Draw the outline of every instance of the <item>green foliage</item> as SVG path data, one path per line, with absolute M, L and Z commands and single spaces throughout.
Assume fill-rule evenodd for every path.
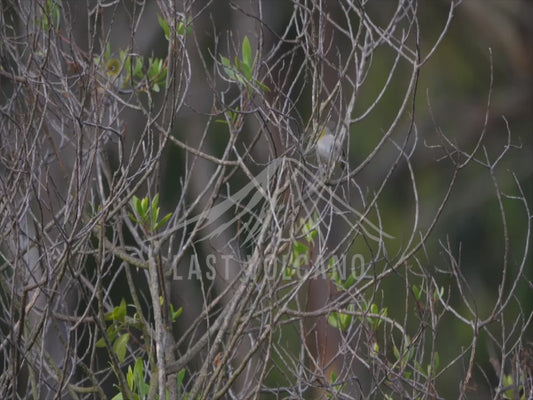
M 158 20 L 160 25 L 164 32 L 166 40 L 170 40 L 171 36 L 170 26 L 167 20 L 165 19 L 160 15 L 158 15 Z
M 402 372 L 407 365 L 413 358 L 414 354 L 415 347 L 411 345 L 409 338 L 407 338 L 407 343 L 404 343 L 404 350 L 400 351 L 394 344 L 393 349 L 393 353 L 396 359 L 396 364 Z M 411 373 L 408 371 L 404 371 L 404 376 L 409 379 L 411 377 Z
M 522 376 L 519 382 L 515 382 L 515 381 L 512 375 L 507 375 L 507 374 L 503 376 L 504 395 L 503 398 L 513 400 L 526 400 L 526 392 L 524 386 L 524 376 Z
M 105 314 L 104 319 L 112 322 L 107 329 L 107 333 L 112 344 L 113 351 L 117 356 L 119 362 L 123 362 L 127 353 L 127 346 L 131 336 L 128 330 L 131 325 L 136 325 L 127 321 L 127 304 L 123 298 L 119 306 L 115 307 L 111 312 Z M 96 342 L 96 346 L 101 348 L 106 347 L 106 340 L 102 337 Z
M 300 227 L 298 231 L 304 236 L 306 243 L 296 240 L 293 243 L 288 264 L 285 269 L 285 276 L 288 278 L 292 278 L 301 268 L 309 263 L 311 249 L 310 244 L 312 244 L 319 233 L 316 229 L 318 218 L 318 214 L 315 214 L 313 218 L 308 220 L 301 218 L 299 225 Z
M 159 194 L 156 194 L 150 205 L 150 200 L 147 196 L 141 199 L 134 195 L 131 202 L 131 206 L 134 212 L 135 213 L 129 213 L 131 220 L 139 224 L 149 233 L 154 233 L 166 224 L 172 216 L 174 214 L 169 213 L 159 220 L 160 209 L 159 205 Z
M 335 257 L 332 257 L 329 261 L 329 268 L 330 272 L 329 275 L 330 279 L 334 282 L 338 290 L 342 291 L 348 289 L 354 285 L 356 281 L 356 276 L 354 271 L 345 279 L 339 274 L 339 269 L 338 269 Z
M 127 55 L 126 51 L 122 50 L 120 52 L 120 59 L 124 64 L 124 68 L 129 75 L 127 81 L 131 82 L 135 79 L 132 78 L 142 79 L 144 75 L 143 70 L 143 61 L 142 57 L 137 57 L 133 58 Z
M 107 329 L 107 333 L 112 344 L 112 349 L 121 364 L 127 357 L 127 347 L 129 342 L 132 337 L 132 328 L 136 328 L 144 332 L 144 328 L 135 312 L 133 318 L 128 318 L 127 305 L 125 300 L 123 299 L 120 304 L 111 311 L 105 314 L 104 319 L 111 322 Z M 146 399 L 149 391 L 150 385 L 145 380 L 145 367 L 143 358 L 138 358 L 135 363 L 134 367 L 128 366 L 127 381 L 128 385 L 137 400 Z M 184 310 L 181 306 L 177 311 L 171 303 L 170 305 L 172 321 L 175 322 Z M 185 370 L 178 372 L 178 386 L 181 394 Z M 96 342 L 96 347 L 102 348 L 107 346 L 105 339 L 102 337 Z M 123 393 L 120 392 L 112 398 L 115 400 L 120 400 L 124 398 Z M 159 299 L 163 304 L 163 297 Z
M 59 0 L 47 0 L 44 5 L 42 9 L 42 18 L 37 18 L 37 24 L 42 30 L 47 31 L 51 29 L 58 30 L 60 25 L 61 18 Z
M 247 80 L 250 81 L 253 79 L 253 65 L 254 61 L 252 59 L 252 52 L 251 45 L 247 36 L 245 36 L 242 46 L 242 65 L 240 66 Z M 239 64 L 239 60 L 240 59 L 236 58 L 236 63 Z
M 178 394 L 179 398 L 183 393 L 182 392 L 184 385 L 184 381 L 186 373 L 186 369 L 182 369 L 178 372 L 177 377 Z
M 133 392 L 137 394 L 139 398 L 143 399 L 147 397 L 149 390 L 149 386 L 144 380 L 144 362 L 142 358 L 140 358 L 136 361 L 133 371 L 129 365 L 128 370 L 127 380 L 129 385 Z
M 104 319 L 111 322 L 107 329 L 107 334 L 112 344 L 113 351 L 117 356 L 119 362 L 123 362 L 125 360 L 127 353 L 127 346 L 131 337 L 131 328 L 133 327 L 143 331 L 144 328 L 139 319 L 136 312 L 133 317 L 128 319 L 126 302 L 123 298 L 120 305 L 114 308 L 112 311 L 105 314 Z M 176 321 L 183 311 L 182 307 L 175 311 L 174 305 L 170 304 L 172 322 Z M 102 348 L 107 346 L 104 338 L 102 336 L 96 343 L 96 347 Z
M 127 345 L 131 336 L 129 333 L 126 333 L 121 335 L 114 341 L 113 346 L 113 350 L 116 354 L 118 359 L 121 363 L 123 362 L 126 356 L 127 350 Z
M 423 292 L 423 288 L 421 286 L 420 289 L 417 285 L 413 285 L 412 289 L 416 300 L 419 301 Z
M 310 248 L 307 244 L 302 243 L 298 241 L 295 241 L 292 246 L 292 250 L 290 254 L 289 262 L 285 269 L 285 276 L 289 278 L 294 277 L 299 270 L 309 262 Z
M 417 302 L 422 303 L 426 302 L 423 296 L 426 293 L 427 289 L 425 289 L 424 282 L 423 283 L 420 287 L 416 285 L 412 285 L 412 292 Z M 434 290 L 433 295 L 433 299 L 436 303 L 437 302 L 443 298 L 444 292 L 444 287 L 439 287 Z
M 335 256 L 329 259 L 329 276 L 331 280 L 336 286 L 337 290 L 344 291 L 348 289 L 354 285 L 356 281 L 356 277 L 354 272 L 344 279 L 339 273 L 339 271 Z M 349 313 L 335 311 L 328 315 L 327 321 L 332 327 L 337 328 L 343 331 L 347 330 L 353 321 L 353 313 L 355 310 L 355 306 L 351 303 L 348 308 Z
M 256 66 L 257 54 L 254 59 L 250 41 L 246 35 L 243 41 L 241 53 L 242 59 L 239 59 L 236 55 L 234 64 L 229 58 L 220 55 L 221 62 L 226 75 L 230 81 L 238 83 L 250 91 L 252 91 L 256 86 L 260 88 L 264 91 L 269 92 L 270 88 L 258 80 L 254 79 L 254 70 Z
M 350 304 L 347 309 L 348 313 L 335 311 L 328 315 L 327 321 L 332 327 L 340 329 L 341 331 L 345 331 L 349 328 L 353 321 L 353 313 L 355 310 L 354 304 Z
M 443 298 L 444 290 L 444 289 L 445 288 L 441 287 L 436 290 L 435 289 L 434 296 L 434 300 L 436 301 Z
M 172 322 L 175 322 L 177 318 L 181 315 L 183 311 L 183 307 L 181 307 L 177 310 L 176 311 L 173 305 L 174 304 L 170 304 L 171 318 Z M 160 304 L 162 305 L 164 304 L 164 300 L 163 296 L 160 296 Z
M 135 400 L 140 400 L 147 399 L 150 391 L 150 384 L 145 379 L 145 368 L 143 358 L 138 358 L 132 370 L 131 366 L 128 366 L 127 380 L 128 386 L 133 394 Z M 184 381 L 186 373 L 186 369 L 182 369 L 177 374 L 178 399 L 190 399 L 184 388 Z M 112 398 L 112 400 L 123 400 L 124 396 L 121 391 Z M 166 398 L 170 400 L 170 393 L 167 389 L 166 394 Z M 159 395 L 156 395 L 155 399 L 159 399 Z M 196 399 L 200 399 L 199 395 Z
M 386 317 L 388 313 L 388 308 L 380 309 L 378 305 L 374 303 L 368 305 L 365 301 L 364 304 L 365 314 L 372 314 L 370 315 L 366 315 L 366 320 L 371 326 L 374 331 L 378 329 L 382 322 L 382 318 Z M 365 320 L 362 316 L 360 320 Z
M 229 120 L 219 119 L 216 120 L 216 122 L 226 124 L 229 122 L 233 127 L 237 122 L 240 114 L 239 110 L 241 109 L 237 106 L 236 106 L 234 111 L 233 111 L 229 109 L 225 112 Z
M 440 359 L 438 351 L 433 353 L 433 361 L 424 367 L 419 360 L 415 359 L 415 355 L 417 347 L 411 340 L 410 336 L 407 336 L 401 350 L 395 345 L 393 347 L 393 354 L 396 360 L 391 364 L 391 368 L 395 368 L 407 379 L 411 379 L 413 375 L 413 367 L 422 376 L 428 377 L 435 376 L 440 364 Z M 407 367 L 411 366 L 411 368 Z
M 124 50 L 120 50 L 118 58 L 112 57 L 110 43 L 107 43 L 103 59 L 100 57 L 94 57 L 93 62 L 113 84 L 113 86 L 123 89 L 129 88 L 139 92 L 150 90 L 157 93 L 165 86 L 168 69 L 163 59 L 152 57 L 147 58 L 137 55 L 133 56 Z M 100 82 L 101 86 L 105 86 L 105 82 Z
M 435 374 L 435 373 L 438 369 L 440 365 L 440 357 L 438 352 L 434 352 L 434 367 L 430 364 L 428 364 L 426 368 L 426 372 L 427 376 L 430 376 Z M 422 372 L 422 370 L 421 366 L 417 361 L 416 363 L 417 369 Z
M 154 58 L 150 57 L 148 60 L 148 66 L 149 64 L 148 73 L 149 85 L 152 89 L 156 93 L 160 91 L 160 86 L 164 86 L 166 81 L 167 69 L 162 59 L 158 58 Z
M 338 376 L 337 374 L 334 370 L 331 375 L 331 386 L 336 387 L 334 386 L 338 386 L 338 388 L 335 393 L 344 393 L 345 390 L 347 385 L 346 383 L 340 384 L 338 381 Z M 327 396 L 328 399 L 337 399 L 336 395 L 332 393 L 328 393 Z
M 127 306 L 125 300 L 123 299 L 120 304 L 120 305 L 116 307 L 110 312 L 105 314 L 105 320 L 110 321 L 114 321 L 124 323 L 127 315 Z
M 150 385 L 145 382 L 145 375 L 144 360 L 140 357 L 135 363 L 133 370 L 130 366 L 132 365 L 128 366 L 127 381 L 129 387 L 134 396 L 135 400 L 146 399 L 149 393 Z M 124 398 L 123 393 L 120 392 L 111 399 L 113 400 L 121 400 Z
M 319 219 L 318 213 L 315 213 L 313 219 L 308 219 L 310 220 L 306 221 L 302 218 L 300 221 L 300 224 L 304 223 L 303 224 L 302 228 L 302 232 L 305 236 L 306 240 L 310 243 L 311 243 L 315 240 L 318 235 L 317 225 L 318 223 L 318 217 Z
M 186 34 L 184 33 L 190 34 L 192 31 L 192 18 L 189 17 L 187 20 L 178 22 L 176 26 L 176 32 L 179 36 Z M 158 20 L 160 25 L 164 32 L 167 41 L 171 39 L 171 29 L 170 25 L 167 20 L 160 15 L 158 15 Z

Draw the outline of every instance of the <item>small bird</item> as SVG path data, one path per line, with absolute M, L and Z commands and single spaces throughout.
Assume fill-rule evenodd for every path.
M 120 60 L 116 58 L 110 58 L 106 63 L 105 68 L 105 72 L 107 76 L 108 80 L 115 88 L 120 89 L 123 83 L 123 77 L 122 64 Z
M 124 75 L 121 61 L 116 58 L 110 58 L 99 66 L 99 70 L 98 77 L 96 81 L 96 94 L 99 101 L 105 97 L 107 102 L 109 98 L 106 94 L 111 91 L 115 92 L 121 89 L 123 84 L 123 75 Z M 96 62 L 100 64 L 100 61 Z
M 342 137 L 339 135 L 335 136 L 330 128 L 326 126 L 323 129 L 316 145 L 316 151 L 319 164 L 322 168 L 327 168 L 326 171 L 333 172 L 339 169 L 343 171 L 347 164 L 346 157 L 343 148 Z

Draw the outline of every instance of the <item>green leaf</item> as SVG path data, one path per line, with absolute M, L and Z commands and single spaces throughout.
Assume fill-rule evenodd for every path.
M 333 267 L 332 271 L 330 274 L 330 279 L 336 283 L 337 285 L 341 285 L 341 283 L 342 283 L 339 275 L 337 270 L 338 269 Z
M 290 278 L 294 277 L 297 271 L 295 268 L 292 268 L 288 266 L 285 269 L 284 273 L 285 277 Z
M 141 206 L 141 213 L 140 211 L 141 216 L 145 217 L 147 214 L 149 204 L 149 200 L 148 197 L 146 197 L 142 199 L 140 204 Z
M 269 92 L 271 91 L 269 87 L 261 82 L 260 81 L 256 81 L 256 82 L 264 91 Z
M 160 73 L 162 68 L 162 59 L 154 59 L 150 58 L 149 61 L 149 67 L 148 76 L 150 80 L 154 80 Z
M 119 306 L 114 308 L 113 315 L 113 319 L 117 321 L 124 322 L 127 314 L 127 305 L 124 298 L 122 300 Z
M 139 214 L 140 214 L 141 208 L 140 200 L 137 196 L 133 195 L 131 202 L 131 205 L 135 212 L 136 212 Z
M 351 314 L 341 313 L 340 314 L 341 330 L 345 331 L 351 324 L 353 317 Z
M 343 287 L 347 289 L 351 287 L 355 283 L 356 279 L 355 273 L 352 272 L 345 282 L 344 281 Z
M 170 27 L 167 21 L 160 15 L 158 15 L 158 17 L 159 23 L 163 30 L 165 35 L 166 40 L 170 40 Z
M 136 362 L 133 371 L 133 386 L 130 386 L 132 390 L 136 390 L 139 394 L 141 399 L 146 397 L 148 393 L 149 387 L 144 381 L 144 362 L 142 358 L 138 358 Z
M 224 70 L 226 74 L 231 80 L 235 81 L 236 79 L 235 71 L 234 70 L 230 60 L 228 58 L 221 56 L 221 61 L 224 67 Z
M 421 295 L 422 293 L 421 289 L 418 288 L 417 285 L 413 285 L 413 292 L 415 296 L 416 300 L 420 300 Z
M 241 74 L 237 74 L 235 75 L 237 82 L 239 82 L 241 85 L 246 86 L 246 82 L 243 78 Z
M 53 0 L 47 0 L 42 10 L 43 12 L 43 18 L 37 17 L 37 24 L 44 30 L 55 29 L 59 29 L 60 17 L 60 9 L 57 1 Z
M 250 68 L 247 64 L 243 64 L 242 67 L 244 77 L 249 81 L 247 82 L 252 82 L 253 80 L 253 73 L 251 67 Z
M 177 32 L 179 35 L 183 35 L 185 31 L 185 26 L 186 26 L 184 22 L 179 22 L 177 26 Z
M 128 344 L 130 337 L 130 335 L 131 334 L 127 333 L 120 336 L 120 337 L 116 339 L 113 345 L 113 349 L 115 353 L 116 353 L 119 360 L 119 362 L 123 362 L 126 356 L 127 348 L 127 342 Z
M 307 264 L 309 259 L 309 247 L 304 244 L 296 241 L 293 245 L 293 251 L 290 257 L 290 266 L 294 268 L 298 268 L 302 266 Z
M 124 299 L 122 299 L 121 304 L 113 309 L 114 310 L 110 312 L 105 314 L 105 319 L 108 320 L 123 322 L 125 319 L 127 312 L 127 307 L 126 303 Z
M 158 206 L 156 209 L 153 209 L 152 214 L 152 220 L 154 223 L 154 228 L 159 218 L 159 212 L 160 210 Z
M 142 358 L 138 358 L 136 362 L 133 370 L 134 374 L 140 378 L 144 379 L 144 362 Z
M 126 59 L 129 58 L 126 50 L 120 50 L 119 53 L 119 58 L 121 62 L 121 63 L 125 63 Z
M 302 233 L 306 236 L 306 240 L 309 242 L 313 242 L 316 237 L 317 237 L 318 233 L 316 226 L 318 215 L 315 213 L 314 219 L 310 219 L 304 224 L 303 225 L 302 229 Z M 302 217 L 301 222 L 302 224 L 304 220 Z
M 127 379 L 128 385 L 130 389 L 133 389 L 134 385 L 134 374 L 132 369 L 130 364 L 130 366 L 128 366 Z
M 380 347 L 377 341 L 374 341 L 372 347 L 373 352 L 377 355 L 379 352 L 380 351 Z
M 242 75 L 243 68 L 241 63 L 238 57 L 235 57 L 235 66 L 237 71 L 241 71 L 241 73 L 235 73 L 235 77 L 238 82 L 244 86 L 246 86 L 246 82 Z
M 307 255 L 309 250 L 309 247 L 306 245 L 300 242 L 296 241 L 293 245 L 293 249 L 296 256 L 299 256 L 303 254 Z
M 166 224 L 172 216 L 173 214 L 174 213 L 169 213 L 155 225 L 154 230 L 155 231 L 159 230 L 162 226 Z
M 370 313 L 374 314 L 378 314 L 381 316 L 386 317 L 388 313 L 388 309 L 386 308 L 379 310 L 379 307 L 374 302 L 370 307 Z M 381 325 L 382 321 L 382 319 L 378 317 L 369 317 L 368 320 L 372 325 L 373 329 L 375 330 Z
M 332 327 L 337 328 L 343 331 L 349 328 L 353 320 L 353 315 L 348 313 L 338 312 L 334 311 L 328 317 L 328 322 Z M 349 311 L 353 311 L 355 306 L 351 303 L 348 308 Z
M 340 326 L 340 321 L 338 313 L 338 312 L 332 312 L 328 317 L 328 322 L 331 326 L 335 328 L 339 328 Z
M 174 310 L 174 308 L 172 304 L 171 305 L 171 315 L 172 321 L 174 321 L 181 315 L 183 311 L 183 307 L 181 307 L 177 310 Z
M 55 22 L 56 27 L 59 28 L 60 18 L 60 11 L 59 7 L 57 3 L 54 3 L 55 6 L 53 11 Z
M 109 59 L 111 56 L 111 48 L 110 43 L 109 41 L 106 45 L 106 49 L 104 57 L 105 59 Z
M 128 214 L 131 220 L 136 223 L 139 223 L 138 219 L 135 217 L 133 213 L 129 212 Z
M 116 337 L 118 333 L 118 331 L 117 326 L 113 324 L 107 329 L 107 333 L 111 342 L 113 342 Z M 96 346 L 100 348 L 106 347 L 106 343 L 104 338 L 102 336 L 97 342 Z
M 435 289 L 434 296 L 434 300 L 436 301 L 442 298 L 444 291 L 444 287 L 441 287 L 436 290 Z
M 397 347 L 395 346 L 393 346 L 393 353 L 397 360 L 400 360 L 400 353 Z
M 221 61 L 224 66 L 232 68 L 230 67 L 232 67 L 231 62 L 229 59 L 223 56 L 219 56 L 221 57 Z
M 180 370 L 177 375 L 177 379 L 178 387 L 179 387 L 183 386 L 183 382 L 186 374 L 186 369 L 184 368 Z
M 252 66 L 252 51 L 250 42 L 247 36 L 245 36 L 243 41 L 242 48 L 242 53 L 243 63 L 251 72 Z
M 162 68 L 159 74 L 156 78 L 156 83 L 161 86 L 164 86 L 166 83 L 167 69 L 164 65 L 164 62 L 162 65 Z
M 141 58 L 139 56 L 137 59 L 136 57 L 135 67 L 133 73 L 133 75 L 137 77 L 138 78 L 142 78 L 143 76 L 142 68 L 143 66 L 143 62 Z
M 158 206 L 159 204 L 159 195 L 158 193 L 153 197 L 152 202 L 152 210 L 155 210 L 159 208 Z

